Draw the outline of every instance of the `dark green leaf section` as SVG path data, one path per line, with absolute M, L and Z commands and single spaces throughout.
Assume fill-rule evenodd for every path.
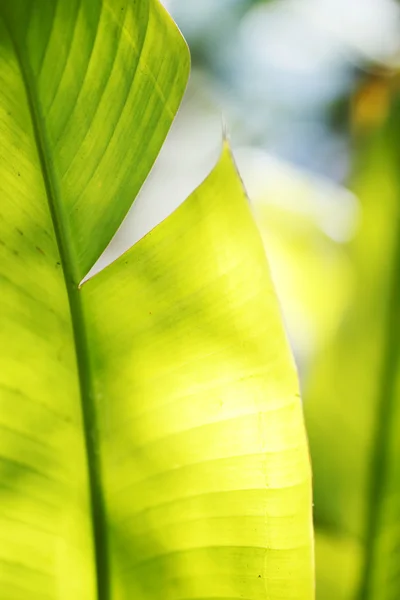
M 181 100 L 189 72 L 189 55 L 185 42 L 172 21 L 157 0 L 58 0 L 51 2 L 44 0 L 8 0 L 0 6 L 18 50 L 30 72 L 37 104 L 42 117 L 42 127 L 51 150 L 48 159 L 55 185 L 62 198 L 65 235 L 73 258 L 74 283 L 79 283 L 91 268 L 113 236 L 147 176 L 164 140 Z

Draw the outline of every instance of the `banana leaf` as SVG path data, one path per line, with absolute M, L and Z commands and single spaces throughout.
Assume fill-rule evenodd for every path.
M 0 600 L 234 599 L 310 600 L 314 597 L 310 467 L 296 372 L 285 337 L 263 247 L 229 149 L 226 143 L 214 171 L 180 208 L 106 269 L 82 284 L 84 278 L 115 233 L 152 166 L 183 95 L 189 68 L 189 54 L 183 38 L 162 6 L 153 0 L 12 0 L 0 3 L 0 340 Z

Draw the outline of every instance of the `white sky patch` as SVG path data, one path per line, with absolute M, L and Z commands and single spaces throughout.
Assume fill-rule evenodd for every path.
M 336 60 L 338 49 L 335 42 L 327 38 L 324 32 L 301 14 L 295 11 L 290 2 L 281 2 L 256 6 L 253 10 L 249 11 L 241 23 L 240 32 L 240 38 L 244 47 L 248 48 L 252 60 L 261 67 L 271 67 L 279 70 L 300 73 L 311 73 L 326 68 L 328 63 Z
M 345 59 L 351 62 L 371 60 L 394 68 L 400 66 L 400 5 L 394 0 L 280 0 L 273 2 L 259 5 L 247 13 L 242 23 L 240 34 L 242 43 L 251 49 L 253 61 L 284 71 L 309 73 L 329 68 L 329 65 Z
M 400 65 L 400 5 L 394 0 L 288 0 L 288 4 L 294 12 L 304 17 L 322 32 L 338 42 L 345 48 L 358 54 L 366 59 L 377 61 L 395 67 Z

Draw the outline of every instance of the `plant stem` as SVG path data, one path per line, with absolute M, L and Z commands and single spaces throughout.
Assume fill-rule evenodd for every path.
M 389 471 L 390 446 L 393 430 L 392 418 L 396 400 L 396 390 L 400 336 L 400 220 L 397 216 L 395 245 L 389 284 L 387 309 L 384 333 L 384 343 L 382 355 L 381 377 L 378 395 L 375 421 L 376 428 L 371 447 L 371 462 L 365 532 L 365 556 L 357 598 L 359 600 L 372 600 L 374 585 L 374 566 L 378 549 L 378 536 L 381 520 L 385 495 L 385 488 Z

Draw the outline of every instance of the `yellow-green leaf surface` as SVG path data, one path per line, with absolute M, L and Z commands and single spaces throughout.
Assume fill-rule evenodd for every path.
M 102 446 L 107 494 L 117 561 L 115 572 L 124 590 L 136 584 L 146 598 L 312 598 L 310 498 L 310 475 L 296 375 L 281 327 L 279 313 L 263 250 L 227 147 L 217 167 L 201 187 L 172 216 L 108 268 L 82 287 L 85 309 L 92 344 L 91 369 L 105 433 Z
M 399 596 L 400 586 L 399 481 L 399 430 L 400 400 L 398 376 L 399 304 L 399 213 L 398 138 L 400 130 L 399 104 L 382 130 L 363 141 L 353 184 L 362 206 L 362 217 L 357 235 L 347 249 L 354 273 L 354 290 L 340 327 L 330 346 L 317 362 L 305 389 L 305 409 L 314 469 L 315 514 L 318 535 L 316 545 L 317 597 L 324 600 L 331 594 L 343 600 L 391 600 Z M 345 557 L 346 569 L 339 569 L 335 581 L 326 577 L 333 563 Z
M 227 147 L 213 173 L 182 207 L 110 267 L 79 288 L 78 284 L 114 233 L 149 170 L 183 94 L 188 68 L 188 51 L 178 31 L 159 3 L 150 1 L 1 0 L 0 13 L 0 600 L 153 600 L 248 599 L 273 600 L 313 600 L 310 468 L 295 370 L 286 343 L 264 253 L 237 174 Z

